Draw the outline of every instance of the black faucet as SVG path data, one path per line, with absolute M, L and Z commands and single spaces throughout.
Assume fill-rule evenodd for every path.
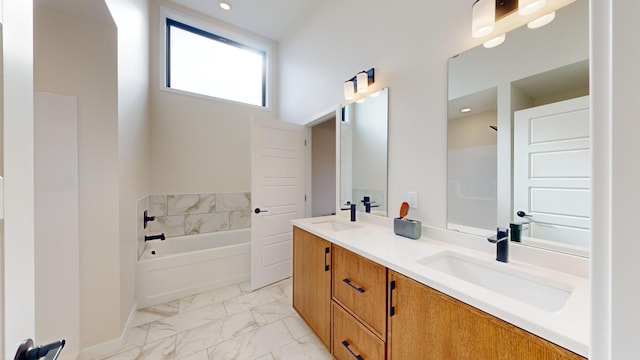
M 148 222 L 154 221 L 155 220 L 155 216 L 148 216 L 148 211 L 146 210 L 145 209 L 143 215 L 144 229 L 148 228 L 147 227 Z
M 372 212 L 371 211 L 371 208 L 375 207 L 379 207 L 379 205 L 374 202 L 371 202 L 370 198 L 369 196 L 365 196 L 364 195 L 363 200 L 360 201 L 364 204 L 365 208 L 365 212 L 368 213 Z
M 344 205 L 348 205 L 350 207 L 346 208 L 342 208 L 339 210 L 350 210 L 350 220 L 353 222 L 357 221 L 356 220 L 356 206 L 358 206 L 354 203 L 352 203 L 349 201 Z
M 496 260 L 501 262 L 508 263 L 508 243 L 509 245 L 508 236 L 509 230 L 504 228 L 497 228 L 497 234 L 488 238 L 488 241 L 496 244 Z
M 165 234 L 163 233 L 159 234 L 161 235 L 145 236 L 144 240 L 145 242 L 153 240 L 161 240 L 161 241 L 165 240 Z

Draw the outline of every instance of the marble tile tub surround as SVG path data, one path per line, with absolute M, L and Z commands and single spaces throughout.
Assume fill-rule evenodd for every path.
M 174 237 L 195 234 L 251 228 L 251 192 L 239 192 L 237 193 L 171 194 L 167 195 L 151 195 L 139 200 L 137 204 L 138 215 L 138 255 L 140 255 L 144 247 L 144 235 L 153 235 L 164 233 L 166 237 Z M 146 208 L 149 216 L 155 216 L 155 221 L 149 222 L 146 231 L 143 227 L 143 213 Z
M 136 359 L 161 360 L 179 360 L 250 359 L 264 360 L 285 359 L 297 360 L 304 359 L 331 360 L 331 356 L 311 330 L 292 308 L 292 299 L 291 278 L 252 292 L 250 291 L 248 282 L 233 285 L 143 309 L 138 310 L 134 319 L 133 327 L 128 331 L 121 351 L 100 358 L 104 360 L 132 360 Z

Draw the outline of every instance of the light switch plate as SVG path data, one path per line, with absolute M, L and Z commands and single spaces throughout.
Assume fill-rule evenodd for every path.
M 418 197 L 417 192 L 408 192 L 407 202 L 409 203 L 410 208 L 414 208 L 417 209 L 418 207 Z

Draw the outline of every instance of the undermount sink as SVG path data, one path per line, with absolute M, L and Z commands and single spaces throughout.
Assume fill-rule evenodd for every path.
M 326 230 L 334 231 L 340 231 L 352 229 L 358 227 L 357 225 L 343 222 L 328 220 L 330 221 L 322 221 L 314 223 L 312 225 L 320 227 Z
M 548 312 L 556 312 L 562 309 L 571 295 L 572 290 L 570 286 L 551 280 L 518 271 L 514 269 L 509 269 L 509 264 L 495 264 L 481 259 L 477 259 L 456 253 L 447 251 L 443 253 L 416 261 L 420 264 L 448 275 L 511 298 Z

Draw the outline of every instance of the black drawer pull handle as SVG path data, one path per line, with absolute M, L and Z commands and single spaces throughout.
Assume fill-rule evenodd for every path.
M 342 341 L 342 344 L 353 357 L 358 360 L 363 360 L 362 356 L 358 354 L 356 354 L 351 350 L 350 345 L 347 340 L 343 340 L 345 341 Z
M 389 316 L 391 317 L 395 315 L 395 306 L 393 306 L 393 293 L 396 288 L 396 283 L 395 281 L 391 281 L 390 284 L 390 290 L 389 309 Z
M 329 265 L 327 263 L 327 255 L 329 254 L 330 250 L 330 248 L 328 247 L 325 248 L 324 259 L 324 272 L 329 271 Z
M 360 293 L 364 293 L 366 291 L 363 288 L 355 286 L 349 279 L 345 278 L 344 280 L 343 278 L 343 282 Z

